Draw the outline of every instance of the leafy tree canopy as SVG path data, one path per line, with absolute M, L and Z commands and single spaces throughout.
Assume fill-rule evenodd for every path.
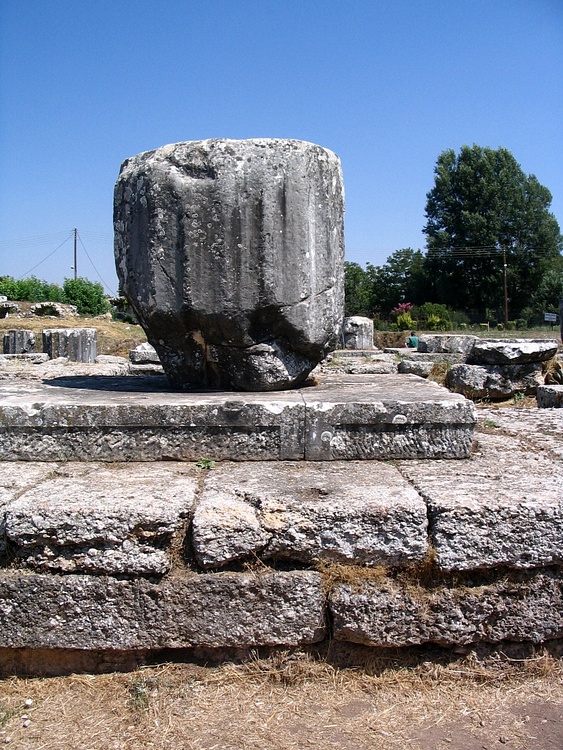
M 550 210 L 551 194 L 533 175 L 526 175 L 511 153 L 505 148 L 494 149 L 465 145 L 457 155 L 452 148 L 439 154 L 434 173 L 435 181 L 433 189 L 427 194 L 426 213 L 427 223 L 423 230 L 427 237 L 426 271 L 432 299 L 454 307 L 472 310 L 503 306 L 503 252 L 506 252 L 510 307 L 514 315 L 526 304 L 531 289 L 537 285 L 546 269 L 546 262 L 560 255 L 563 246 L 559 226 Z

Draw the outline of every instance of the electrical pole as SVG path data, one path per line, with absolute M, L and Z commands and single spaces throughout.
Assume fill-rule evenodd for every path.
M 74 241 L 74 263 L 73 267 L 74 271 L 74 278 L 76 281 L 77 277 L 77 230 L 75 227 L 73 231 Z
M 508 295 L 507 272 L 507 265 L 506 246 L 503 245 L 503 260 L 504 282 L 504 317 L 505 329 L 508 329 Z

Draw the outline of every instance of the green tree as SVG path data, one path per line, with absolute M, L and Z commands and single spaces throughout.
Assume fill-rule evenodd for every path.
M 369 316 L 371 311 L 371 280 L 367 272 L 358 263 L 345 261 L 345 317 L 356 315 Z
M 527 176 L 508 150 L 464 145 L 458 155 L 450 148 L 439 155 L 434 173 L 435 185 L 427 195 L 426 212 L 427 222 L 423 230 L 427 237 L 426 268 L 430 299 L 458 309 L 482 311 L 486 308 L 504 309 L 504 270 L 503 253 L 506 252 L 508 290 L 511 315 L 515 316 L 528 304 L 531 292 L 538 284 L 549 260 L 559 256 L 563 246 L 558 222 L 550 211 L 551 193 L 532 175 Z
M 70 279 L 66 278 L 63 284 L 63 301 L 68 304 L 72 304 L 76 306 L 79 314 L 95 316 L 110 311 L 110 304 L 104 292 L 102 284 L 90 281 L 84 278 Z
M 531 295 L 529 307 L 525 310 L 531 323 L 540 324 L 544 321 L 544 312 L 558 312 L 559 302 L 563 297 L 563 257 L 560 262 L 553 263 L 552 266 L 545 271 L 538 285 Z
M 368 264 L 367 271 L 372 281 L 372 307 L 385 316 L 389 315 L 390 311 L 400 303 L 409 302 L 416 304 L 424 301 L 426 293 L 426 280 L 425 259 L 422 251 L 409 248 L 404 248 L 396 251 L 390 255 L 382 266 L 375 267 Z

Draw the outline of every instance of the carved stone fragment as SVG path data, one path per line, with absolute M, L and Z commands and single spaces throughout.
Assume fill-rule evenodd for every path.
M 299 384 L 338 342 L 343 314 L 343 186 L 339 159 L 331 152 L 313 144 L 295 140 L 257 139 L 242 141 L 215 139 L 174 144 L 125 160 L 115 188 L 114 216 L 116 265 L 122 289 L 157 352 L 170 383 L 175 387 L 265 391 L 285 389 Z

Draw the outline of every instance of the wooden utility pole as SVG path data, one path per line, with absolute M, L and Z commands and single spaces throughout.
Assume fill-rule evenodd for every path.
M 504 282 L 504 317 L 505 329 L 508 329 L 508 295 L 507 272 L 507 265 L 506 246 L 503 246 L 503 260 Z
M 74 271 L 74 278 L 76 281 L 77 277 L 77 230 L 75 227 L 73 231 L 74 241 L 74 263 L 73 267 Z

